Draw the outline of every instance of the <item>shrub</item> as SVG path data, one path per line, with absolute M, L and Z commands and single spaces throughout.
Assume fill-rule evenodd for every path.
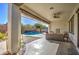
M 5 33 L 1 33 L 0 31 L 0 40 L 5 40 L 7 37 Z

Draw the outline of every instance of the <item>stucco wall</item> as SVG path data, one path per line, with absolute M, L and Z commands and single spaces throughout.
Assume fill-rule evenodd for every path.
M 71 18 L 73 14 L 74 16 L 74 34 L 70 33 L 69 32 L 69 36 L 71 40 L 74 44 L 76 47 L 76 48 L 78 51 L 79 53 L 79 50 L 77 46 L 77 44 L 78 40 L 77 42 L 78 37 L 78 33 L 77 35 L 78 31 L 78 24 L 77 26 L 78 22 L 78 19 L 76 11 L 79 6 L 79 3 L 74 9 L 71 16 Z M 69 20 L 70 20 L 70 19 L 69 18 Z
M 8 35 L 7 46 L 7 50 L 11 53 L 16 53 L 18 50 L 19 45 L 18 40 L 20 40 L 20 36 L 21 38 L 20 34 L 21 30 L 20 32 L 20 25 L 21 27 L 20 22 L 21 20 L 20 11 L 18 7 L 19 6 L 17 6 L 13 4 L 9 4 L 8 7 L 9 12 L 8 13 L 8 17 L 9 15 L 8 20 Z
M 57 20 L 52 22 L 51 23 L 51 30 L 49 31 L 54 31 L 52 32 L 56 33 L 56 29 L 60 28 L 60 33 L 68 32 L 68 25 L 67 27 L 68 23 L 67 20 Z
M 70 38 L 73 42 L 75 45 L 76 47 L 77 45 L 77 35 L 78 31 L 77 28 L 78 30 L 77 23 L 77 14 L 74 14 L 74 34 L 70 33 L 69 34 Z

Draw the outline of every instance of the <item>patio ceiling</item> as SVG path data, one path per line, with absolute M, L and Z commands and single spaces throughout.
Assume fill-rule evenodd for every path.
M 37 14 L 43 16 L 41 17 L 46 19 L 45 20 L 53 21 L 56 20 L 68 20 L 68 19 L 70 16 L 73 10 L 76 5 L 77 4 L 71 3 L 64 3 L 66 4 L 62 3 L 25 3 L 20 7 L 24 6 L 28 7 L 28 8 L 32 10 L 30 11 L 33 11 Z M 56 18 L 55 19 L 54 14 L 58 14 L 58 18 Z

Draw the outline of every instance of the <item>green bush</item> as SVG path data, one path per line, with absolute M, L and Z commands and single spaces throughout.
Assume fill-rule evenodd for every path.
M 0 40 L 5 40 L 7 37 L 5 33 L 1 33 L 0 31 Z

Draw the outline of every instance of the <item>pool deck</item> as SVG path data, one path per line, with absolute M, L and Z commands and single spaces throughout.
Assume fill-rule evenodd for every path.
M 33 41 L 41 38 L 44 37 L 43 34 L 31 35 L 24 35 L 24 33 L 21 37 L 24 42 L 25 43 L 29 43 Z

